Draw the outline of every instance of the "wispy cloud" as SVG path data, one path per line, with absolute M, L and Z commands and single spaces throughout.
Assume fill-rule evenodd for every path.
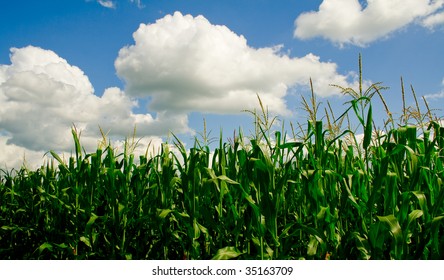
M 437 99 L 444 98 L 444 79 L 443 79 L 441 84 L 442 88 L 440 93 L 430 94 L 424 96 L 425 98 L 430 99 Z
M 143 8 L 144 6 L 141 0 L 130 0 L 131 3 L 135 3 L 139 9 Z
M 108 8 L 115 9 L 116 7 L 116 3 L 112 1 L 108 0 L 97 0 L 98 3 L 102 6 L 106 8 Z
M 427 17 L 421 22 L 423 26 L 429 28 L 429 29 L 433 29 L 437 26 L 442 25 L 444 24 L 444 12 L 438 12 Z
M 106 8 L 112 9 L 116 9 L 117 7 L 117 1 L 107 0 L 95 0 L 96 2 L 102 6 Z M 133 4 L 134 4 L 140 9 L 144 8 L 145 7 L 141 0 L 126 0 L 128 1 Z M 94 1 L 94 0 L 86 0 L 87 2 Z
M 372 42 L 381 38 L 385 38 L 394 32 L 403 28 L 412 23 L 417 22 L 429 27 L 443 23 L 443 15 L 439 12 L 444 4 L 444 0 L 370 0 L 366 1 L 350 0 L 323 0 L 318 11 L 312 11 L 299 15 L 295 21 L 295 25 L 294 36 L 301 39 L 307 39 L 317 37 L 322 37 L 331 41 L 341 46 L 345 44 L 351 44 L 361 46 L 365 46 Z M 365 6 L 360 3 L 364 2 Z

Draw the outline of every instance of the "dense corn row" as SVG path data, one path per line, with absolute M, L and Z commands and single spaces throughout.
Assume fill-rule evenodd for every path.
M 342 89 L 352 97 L 349 108 L 341 119 L 353 112 L 364 132 L 362 144 L 347 140 L 356 138 L 351 129 L 336 129 L 330 121 L 324 123 L 316 119 L 317 103 L 312 95 L 312 112 L 308 102 L 304 102 L 311 114 L 303 136 L 300 141 L 290 141 L 284 130 L 272 133 L 272 123 L 263 109 L 261 116 L 254 111 L 256 134 L 245 140 L 241 132 L 227 143 L 220 138 L 218 146 L 211 152 L 207 140 L 198 142 L 189 151 L 176 137 L 174 154 L 170 145 L 164 144 L 158 154 L 151 157 L 141 156 L 137 163 L 129 148 L 117 155 L 110 145 L 89 154 L 83 152 L 78 134 L 73 130 L 76 155 L 65 162 L 53 152 L 54 161 L 36 170 L 3 171 L 0 176 L 0 259 L 299 259 L 442 259 L 444 255 L 444 195 L 443 180 L 444 128 L 436 121 L 430 120 L 423 131 L 412 125 L 386 126 L 386 131 L 373 138 L 371 97 L 381 89 L 374 84 L 367 91 Z
M 98 149 L 94 154 L 82 154 L 79 141 L 75 136 L 78 154 L 67 163 L 60 161 L 58 166 L 48 165 L 34 171 L 23 169 L 15 174 L 4 172 L 0 185 L 1 209 L 0 259 L 27 259 L 42 258 L 65 259 L 118 259 L 123 258 L 146 259 L 200 259 L 223 258 L 260 259 L 318 259 L 328 257 L 338 259 L 434 259 L 443 257 L 444 244 L 442 220 L 444 216 L 443 159 L 444 129 L 434 122 L 423 138 L 416 138 L 416 127 L 402 127 L 388 132 L 380 145 L 369 147 L 366 158 L 356 154 L 352 145 L 345 148 L 341 142 L 325 141 L 321 122 L 309 124 L 308 137 L 304 142 L 281 142 L 280 132 L 276 133 L 276 143 L 251 141 L 248 148 L 239 139 L 232 143 L 221 143 L 212 155 L 207 147 L 193 147 L 188 153 L 178 141 L 179 156 L 171 152 L 168 145 L 164 144 L 160 154 L 152 158 L 140 157 L 140 163 L 136 165 L 132 154 L 115 155 L 110 146 L 104 151 Z

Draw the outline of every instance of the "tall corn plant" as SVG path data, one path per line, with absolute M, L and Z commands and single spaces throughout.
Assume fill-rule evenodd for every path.
M 82 149 L 80 133 L 73 128 L 74 151 L 72 156 L 66 160 L 50 151 L 54 159 L 36 170 L 1 171 L 0 179 L 0 259 L 341 259 L 441 259 L 444 254 L 443 223 L 444 213 L 443 166 L 444 130 L 425 103 L 426 109 L 406 107 L 398 126 L 382 95 L 383 87 L 378 83 L 364 89 L 360 60 L 359 89 L 340 88 L 350 99 L 343 115 L 336 119 L 330 107 L 324 109 L 325 116 L 320 117 L 320 104 L 316 100 L 313 87 L 310 101 L 303 99 L 303 105 L 309 114 L 307 123 L 298 127 L 304 129 L 297 140 L 289 140 L 284 125 L 276 130 L 277 118 L 271 117 L 259 97 L 259 111 L 249 111 L 254 119 L 255 128 L 248 141 L 240 128 L 229 142 L 224 142 L 222 131 L 215 149 L 210 149 L 210 140 L 205 123 L 201 141 L 197 139 L 189 150 L 175 135 L 173 145 L 164 143 L 156 153 L 143 155 L 136 161 L 132 150 L 138 141 L 129 139 L 120 153 L 105 138 L 94 153 L 87 153 Z M 388 116 L 383 133 L 375 133 L 372 112 L 376 95 L 381 99 Z M 360 130 L 364 132 L 363 143 L 358 143 L 355 133 Z M 344 126 L 345 120 L 350 124 L 355 120 L 359 127 Z

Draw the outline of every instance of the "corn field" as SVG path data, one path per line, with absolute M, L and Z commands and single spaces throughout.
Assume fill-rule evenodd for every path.
M 359 89 L 340 88 L 349 99 L 344 114 L 336 118 L 328 105 L 322 118 L 318 120 L 319 106 L 314 95 L 302 103 L 308 114 L 308 122 L 291 127 L 289 134 L 285 129 L 274 130 L 276 118 L 270 118 L 261 102 L 262 112 L 250 111 L 254 118 L 255 132 L 246 138 L 239 129 L 233 138 L 225 142 L 220 137 L 212 150 L 205 131 L 189 150 L 178 138 L 173 137 L 173 145 L 163 144 L 160 152 L 152 156 L 144 155 L 136 159 L 129 144 L 120 154 L 109 144 L 98 148 L 94 153 L 85 153 L 78 132 L 73 128 L 74 154 L 67 162 L 54 152 L 50 152 L 54 159 L 36 170 L 2 170 L 0 177 L 0 259 L 274 259 L 287 260 L 312 259 L 442 259 L 444 255 L 444 191 L 443 182 L 444 128 L 428 107 L 423 113 L 420 107 L 404 107 L 400 120 L 394 120 L 381 94 L 383 87 L 375 83 L 364 91 L 361 73 Z M 377 100 L 383 104 L 387 113 L 383 129 L 377 131 L 372 114 L 372 105 Z M 357 138 L 357 130 L 363 131 L 362 141 Z M 357 123 L 356 129 L 351 128 L 353 120 Z M 401 95 L 405 101 L 404 88 Z

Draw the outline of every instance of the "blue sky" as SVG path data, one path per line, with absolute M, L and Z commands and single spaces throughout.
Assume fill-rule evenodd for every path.
M 87 0 L 43 1 L 6 1 L 0 10 L 0 130 L 0 166 L 15 167 L 25 159 L 30 163 L 41 161 L 43 153 L 49 150 L 68 152 L 72 150 L 70 127 L 74 124 L 81 130 L 84 146 L 93 149 L 97 146 L 100 126 L 117 145 L 136 128 L 142 144 L 153 143 L 157 145 L 166 140 L 170 130 L 177 134 L 190 147 L 196 134 L 202 131 L 204 117 L 212 137 L 218 137 L 221 127 L 227 139 L 240 125 L 247 136 L 252 129 L 252 117 L 241 110 L 257 108 L 256 93 L 260 95 L 270 112 L 286 122 L 306 122 L 306 114 L 301 109 L 301 96 L 309 97 L 309 78 L 313 79 L 315 93 L 321 103 L 331 102 L 337 116 L 345 110 L 343 103 L 347 100 L 329 83 L 357 87 L 358 55 L 362 54 L 365 83 L 381 82 L 391 88 L 382 92 L 392 111 L 399 113 L 401 109 L 400 76 L 404 79 L 409 105 L 413 103 L 409 88 L 413 86 L 418 97 L 425 96 L 433 108 L 442 109 L 444 102 L 444 0 L 377 0 L 369 1 L 347 0 L 284 0 L 278 1 L 262 0 L 186 1 L 134 0 L 104 1 Z M 376 118 L 384 119 L 382 104 L 375 102 Z M 444 112 L 434 111 L 439 117 Z

